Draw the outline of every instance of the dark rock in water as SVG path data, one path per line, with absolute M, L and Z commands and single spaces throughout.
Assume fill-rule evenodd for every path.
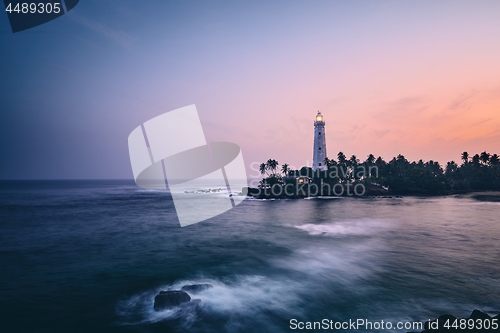
M 213 287 L 213 285 L 209 284 L 195 284 L 191 285 L 186 285 L 181 288 L 181 290 L 194 293 L 203 291 L 205 290 Z
M 156 311 L 170 308 L 178 306 L 191 300 L 191 297 L 185 291 L 177 290 L 171 290 L 167 291 L 161 291 L 155 298 L 154 304 L 154 308 Z
M 478 310 L 473 310 L 469 318 L 472 319 L 491 319 L 491 317 L 489 315 Z

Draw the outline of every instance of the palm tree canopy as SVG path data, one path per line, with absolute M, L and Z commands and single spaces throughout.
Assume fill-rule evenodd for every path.
M 469 158 L 469 156 L 468 152 L 463 152 L 461 156 L 461 159 L 465 162 L 463 163 L 467 163 Z
M 490 159 L 490 154 L 485 151 L 481 153 L 480 157 L 481 163 L 482 161 L 485 165 Z
M 259 167 L 259 170 L 261 174 L 264 174 L 266 172 L 267 168 L 267 167 L 266 163 L 261 163 Z
M 343 152 L 340 152 L 337 154 L 338 162 L 341 164 L 346 162 L 346 157 Z
M 276 172 L 276 170 L 279 164 L 278 161 L 277 161 L 273 159 L 268 159 L 268 161 L 266 163 L 267 169 L 271 171 L 272 174 L 275 174 Z
M 285 163 L 286 164 L 283 164 L 281 169 L 282 173 L 286 176 L 289 171 L 290 171 L 289 166 L 289 165 Z

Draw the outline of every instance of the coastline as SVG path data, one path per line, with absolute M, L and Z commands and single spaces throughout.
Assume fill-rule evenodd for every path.
M 343 197 L 366 198 L 398 198 L 415 196 L 420 197 L 460 196 L 461 195 L 466 195 L 480 201 L 487 201 L 500 202 L 500 191 L 492 190 L 445 190 L 437 192 L 432 192 L 419 189 L 410 189 L 403 191 L 395 191 L 390 189 L 386 190 L 376 186 L 365 186 L 363 193 L 353 191 L 353 185 L 349 190 L 347 186 L 339 184 L 343 186 L 343 190 L 331 191 L 326 191 L 318 192 L 308 185 L 303 185 L 291 188 L 291 191 L 285 191 L 284 186 L 276 184 L 268 188 L 260 188 L 246 187 L 240 195 L 243 195 L 257 199 L 300 199 L 320 197 Z

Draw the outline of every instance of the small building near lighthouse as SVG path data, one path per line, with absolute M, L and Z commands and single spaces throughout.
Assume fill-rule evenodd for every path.
M 325 163 L 325 158 L 327 157 L 326 144 L 325 122 L 323 117 L 320 111 L 318 111 L 314 123 L 314 134 L 313 157 L 313 162 L 312 167 L 313 171 L 320 170 L 327 170 L 327 166 Z

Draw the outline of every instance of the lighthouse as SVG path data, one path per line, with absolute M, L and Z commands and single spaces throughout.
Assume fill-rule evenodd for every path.
M 313 163 L 312 167 L 313 171 L 320 170 L 327 170 L 327 166 L 325 163 L 325 159 L 327 156 L 326 148 L 325 125 L 324 118 L 319 110 L 315 118 L 314 127 L 314 136 L 313 159 Z

